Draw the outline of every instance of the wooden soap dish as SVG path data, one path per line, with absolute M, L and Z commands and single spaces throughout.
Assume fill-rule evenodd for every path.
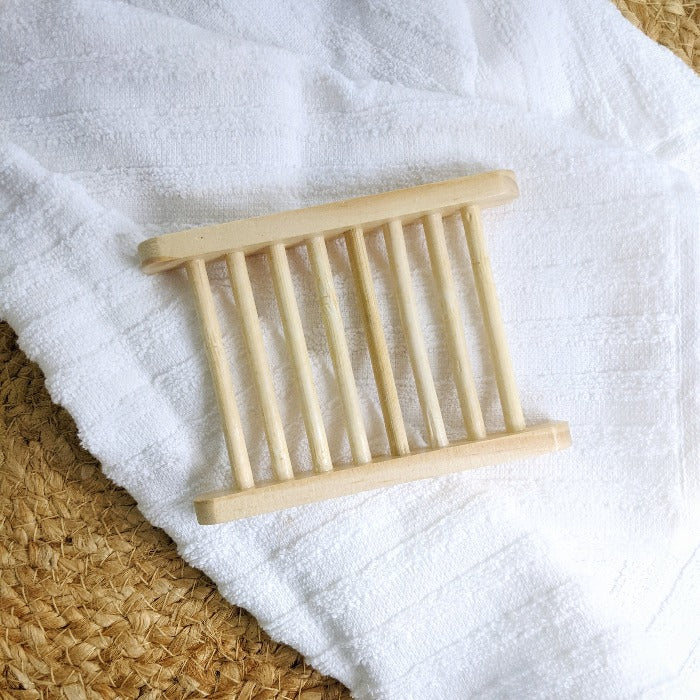
M 493 172 L 271 215 L 173 233 L 146 240 L 139 247 L 142 269 L 149 274 L 185 266 L 199 315 L 233 475 L 235 488 L 202 495 L 195 500 L 196 515 L 201 524 L 214 524 L 340 496 L 562 449 L 571 443 L 567 422 L 549 422 L 527 426 L 522 412 L 481 224 L 480 209 L 509 201 L 519 194 L 512 171 Z M 225 257 L 261 408 L 275 481 L 258 485 L 254 481 L 205 264 Z M 267 254 L 291 362 L 299 392 L 314 472 L 294 475 L 248 274 L 246 256 Z M 332 462 L 285 249 L 303 243 L 307 248 L 342 404 L 353 461 L 352 465 L 336 465 Z M 448 442 L 413 295 L 403 225 L 421 221 L 440 300 L 447 341 L 467 439 Z M 506 432 L 487 433 L 470 364 L 443 228 L 443 217 L 459 213 L 463 223 L 479 302 L 505 422 Z M 343 236 L 355 281 L 391 455 L 374 457 L 370 452 L 325 242 Z M 409 446 L 374 289 L 364 237 L 367 232 L 382 228 L 400 315 L 430 448 L 413 451 Z

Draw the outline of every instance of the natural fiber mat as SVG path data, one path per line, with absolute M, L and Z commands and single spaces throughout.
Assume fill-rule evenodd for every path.
M 650 37 L 672 51 L 691 67 L 700 73 L 700 1 L 692 0 L 612 0 L 626 18 Z
M 342 686 L 307 667 L 297 652 L 268 638 L 251 615 L 225 602 L 209 579 L 184 563 L 167 535 L 147 523 L 128 494 L 108 481 L 96 460 L 80 447 L 71 416 L 50 401 L 40 370 L 17 348 L 15 335 L 6 323 L 0 324 L 0 648 L 0 698 L 66 697 L 70 699 L 188 697 L 326 700 L 350 697 Z
M 95 460 L 79 446 L 74 423 L 66 411 L 50 403 L 40 370 L 17 349 L 14 333 L 5 323 L 0 324 L 0 697 L 10 699 L 54 697 L 82 698 L 158 698 L 210 697 L 214 698 L 324 700 L 350 697 L 344 686 L 311 670 L 294 650 L 271 641 L 248 613 L 225 602 L 207 577 L 186 565 L 178 556 L 172 540 L 144 520 L 130 496 L 105 478 Z M 700 67 L 700 7 L 695 2 L 615 0 L 622 13 L 653 38 L 671 49 L 698 71 Z

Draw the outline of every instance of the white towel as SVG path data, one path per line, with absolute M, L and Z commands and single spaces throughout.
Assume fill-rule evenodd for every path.
M 52 397 L 73 413 L 84 445 L 101 460 L 106 475 L 129 490 L 148 519 L 171 534 L 184 558 L 207 573 L 229 600 L 250 610 L 273 637 L 293 645 L 315 666 L 345 682 L 357 698 L 527 698 L 690 697 L 700 674 L 697 385 L 699 83 L 688 67 L 628 24 L 608 2 L 418 2 L 382 0 L 373 3 L 182 0 L 35 2 L 9 0 L 0 5 L 0 313 L 18 332 L 21 348 L 43 368 Z M 527 418 L 569 419 L 575 444 L 571 451 L 211 527 L 197 526 L 190 501 L 197 493 L 229 485 L 228 465 L 191 297 L 181 271 L 148 278 L 138 268 L 136 245 L 150 235 L 493 169 L 513 168 L 521 185 L 520 199 L 485 214 L 485 227 Z M 308 451 L 265 260 L 249 265 L 290 446 L 299 469 L 309 469 Z M 338 460 L 348 454 L 333 375 L 303 251 L 290 256 L 333 454 Z M 224 270 L 214 264 L 211 275 L 256 474 L 268 471 L 260 418 Z M 372 449 L 382 453 L 386 442 L 343 247 L 333 243 L 330 252 Z M 419 230 L 407 232 L 426 338 L 450 436 L 460 436 L 460 419 Z M 425 441 L 380 239 L 370 239 L 370 255 L 412 445 Z M 462 235 L 458 227 L 447 230 L 473 356 L 484 356 Z M 474 363 L 488 425 L 501 421 L 490 365 Z

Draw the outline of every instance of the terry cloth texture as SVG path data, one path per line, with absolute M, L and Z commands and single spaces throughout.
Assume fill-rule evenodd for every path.
M 1 312 L 17 331 L 22 348 L 44 369 L 50 393 L 74 415 L 83 442 L 111 478 L 128 488 L 149 520 L 171 533 L 184 557 L 210 575 L 227 598 L 250 609 L 274 638 L 295 644 L 315 666 L 342 679 L 357 697 L 542 697 L 688 694 L 697 670 L 697 609 L 691 596 L 697 577 L 695 379 L 698 85 L 690 70 L 629 27 L 609 5 L 510 4 L 431 7 L 387 3 L 361 12 L 308 5 L 283 15 L 273 3 L 247 13 L 246 7 L 101 3 L 54 6 L 20 3 L 2 6 L 3 110 Z M 513 167 L 521 181 L 522 199 L 487 216 L 487 230 L 527 415 L 569 418 L 577 445 L 572 452 L 207 529 L 194 525 L 190 502 L 193 494 L 225 483 L 228 472 L 194 317 L 181 276 L 144 277 L 135 266 L 134 246 L 146 235 L 493 168 Z M 263 261 L 250 266 L 292 444 L 304 444 L 294 396 L 283 389 L 289 373 Z M 298 289 L 336 455 L 347 453 L 322 331 L 310 289 Z M 411 378 L 386 280 L 386 258 L 378 240 L 370 247 L 399 381 L 410 397 Z M 374 450 L 384 448 L 371 374 L 360 333 L 349 334 Z M 439 387 L 450 391 L 430 280 L 415 273 Z M 339 245 L 330 251 L 350 329 L 359 329 L 345 257 Z M 247 389 L 240 398 L 254 461 L 263 464 L 265 452 L 254 398 Z M 489 366 L 475 368 L 491 426 L 499 415 Z M 221 315 L 236 313 L 221 270 L 213 269 Z M 472 347 L 483 350 L 469 293 L 462 300 Z M 419 411 L 412 403 L 404 406 L 413 444 L 422 444 Z M 457 272 L 469 277 L 457 230 L 449 231 Z M 225 338 L 232 358 L 245 357 L 232 323 Z M 456 398 L 442 406 L 453 434 L 459 429 Z M 295 278 L 301 282 L 307 263 L 302 253 L 294 261 Z M 426 257 L 415 234 L 410 255 Z M 248 388 L 236 362 L 238 386 Z

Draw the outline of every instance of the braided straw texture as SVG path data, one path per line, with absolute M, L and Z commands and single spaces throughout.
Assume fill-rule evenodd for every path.
M 626 18 L 650 37 L 672 51 L 697 72 L 700 72 L 700 3 L 696 0 L 612 0 Z
M 80 447 L 71 416 L 50 401 L 40 370 L 17 348 L 13 331 L 4 322 L 0 326 L 0 585 L 0 698 L 7 699 L 52 697 L 85 698 L 177 698 L 206 696 L 216 698 L 327 700 L 350 697 L 341 685 L 306 666 L 296 651 L 271 641 L 248 613 L 225 602 L 209 579 L 183 562 L 167 535 L 147 523 L 128 494 L 104 478 L 97 461 Z
M 40 371 L 16 346 L 14 334 L 7 324 L 0 323 L 0 632 L 0 699 L 67 697 L 71 700 L 87 698 L 232 697 L 248 700 L 327 700 L 350 697 L 344 686 L 307 667 L 295 651 L 268 638 L 249 614 L 226 603 L 206 576 L 184 564 L 169 537 L 146 522 L 127 493 L 109 482 L 100 471 L 99 464 L 79 446 L 74 423 L 66 412 L 51 403 Z M 700 6 L 694 2 L 614 0 L 624 17 L 700 71 Z

